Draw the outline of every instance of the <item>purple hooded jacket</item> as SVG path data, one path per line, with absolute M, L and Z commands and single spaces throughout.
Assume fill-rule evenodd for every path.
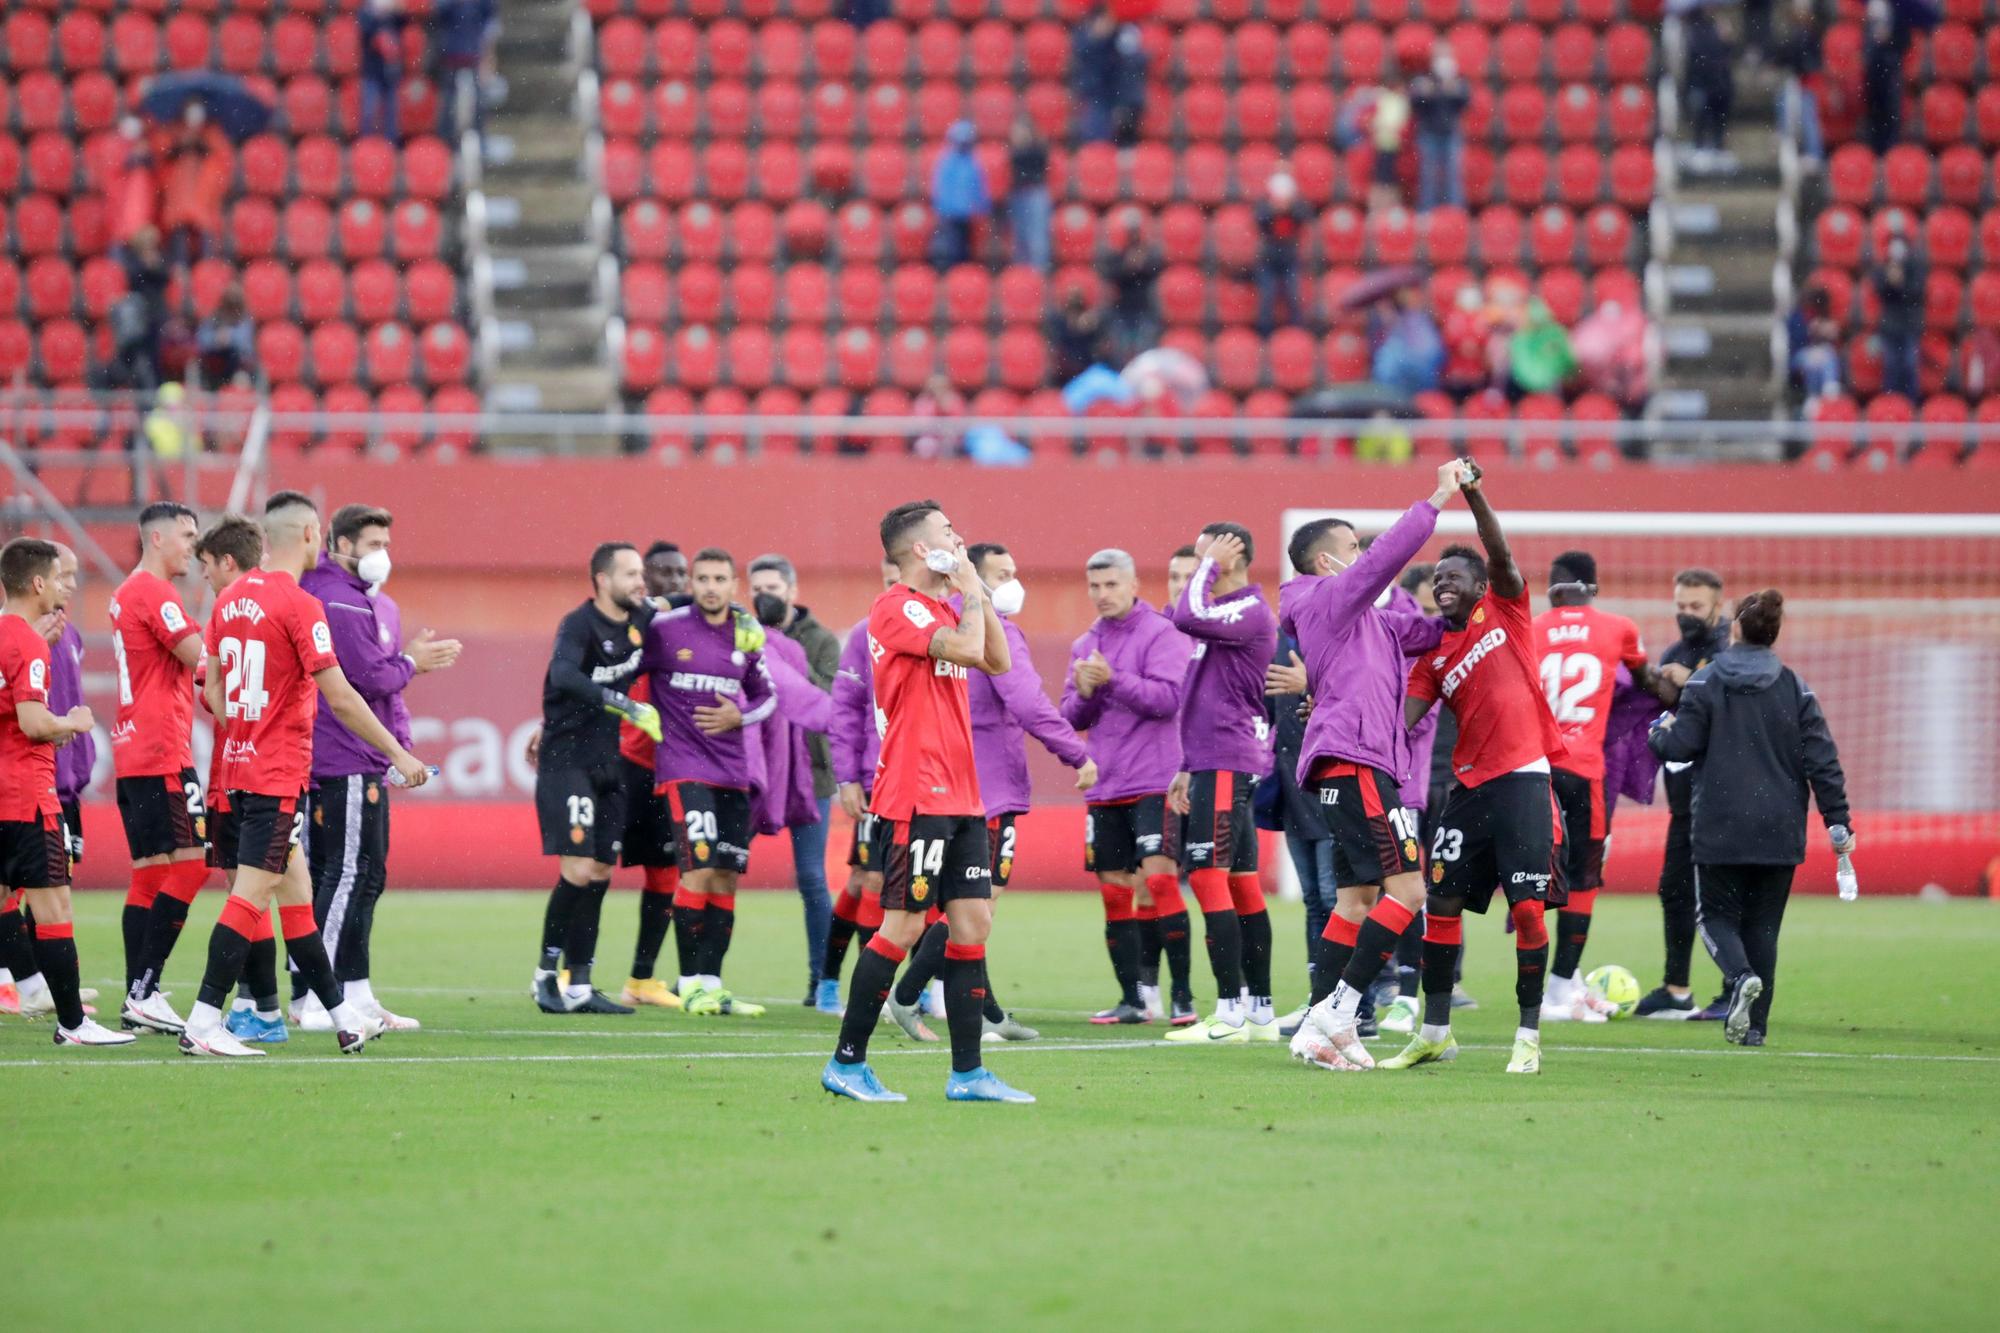
M 697 606 L 688 605 L 657 615 L 646 630 L 639 671 L 651 679 L 651 701 L 660 714 L 662 738 L 655 751 L 655 772 L 659 782 L 690 781 L 745 790 L 753 788 L 748 751 L 753 748 L 742 728 L 712 736 L 701 731 L 694 721 L 694 709 L 714 705 L 719 695 L 735 701 L 747 727 L 772 714 L 776 704 L 765 651 L 744 654 L 736 649 L 735 617 L 726 615 L 721 625 L 710 625 Z
M 82 703 L 82 670 L 83 642 L 81 634 L 73 622 L 66 622 L 62 633 L 50 649 L 49 710 L 59 718 Z M 93 733 L 87 731 L 56 750 L 56 788 L 60 802 L 74 803 L 90 782 L 96 756 L 96 741 Z
M 1219 571 L 1213 560 L 1203 558 L 1169 613 L 1175 626 L 1194 640 L 1193 656 L 1187 667 L 1179 725 L 1183 768 L 1190 772 L 1235 772 L 1260 777 L 1270 773 L 1272 755 L 1264 692 L 1265 670 L 1272 659 L 1277 641 L 1276 617 L 1263 598 L 1261 586 L 1254 583 L 1216 600 L 1209 591 Z
M 1414 809 L 1427 809 L 1428 805 L 1433 752 L 1441 709 L 1428 710 L 1416 727 L 1409 730 L 1412 770 L 1406 782 L 1399 778 L 1399 791 L 1405 804 Z M 1391 585 L 1387 602 L 1387 609 L 1407 614 L 1421 616 L 1421 607 L 1416 598 L 1401 586 Z M 1406 666 L 1424 650 L 1407 655 Z
M 1301 646 L 1315 703 L 1301 749 L 1297 778 L 1303 785 L 1317 761 L 1328 758 L 1372 766 L 1388 772 L 1401 784 L 1412 777 L 1412 741 L 1403 719 L 1408 657 L 1435 648 L 1442 636 L 1443 622 L 1393 607 L 1379 608 L 1374 603 L 1434 532 L 1439 511 L 1426 500 L 1415 504 L 1340 576 L 1297 576 L 1280 589 L 1280 621 Z
M 1087 796 L 1092 803 L 1108 803 L 1166 791 L 1182 766 L 1178 714 L 1191 657 L 1191 644 L 1166 617 L 1140 599 L 1120 621 L 1101 617 L 1074 642 L 1061 705 L 1062 716 L 1075 730 L 1088 732 L 1088 751 L 1099 767 L 1099 780 Z M 1094 650 L 1100 652 L 1112 669 L 1112 678 L 1087 700 L 1077 692 L 1073 667 Z
M 300 587 L 323 603 L 336 657 L 342 672 L 378 719 L 407 749 L 412 743 L 409 712 L 401 694 L 416 673 L 414 664 L 402 654 L 399 607 L 380 589 L 371 595 L 367 583 L 322 552 L 318 564 L 299 580 Z M 384 774 L 389 767 L 387 759 L 353 733 L 323 706 L 315 714 L 311 774 L 314 779 Z
M 835 782 L 842 784 L 859 783 L 865 793 L 872 793 L 880 746 L 872 687 L 872 661 L 868 648 L 867 623 L 865 619 L 854 626 L 847 634 L 832 691 L 832 716 L 828 736 Z
M 1660 762 L 1646 741 L 1651 722 L 1664 711 L 1658 698 L 1634 685 L 1628 668 L 1619 665 L 1605 743 L 1605 774 L 1604 785 L 1607 819 L 1621 796 L 1650 806 L 1654 799 Z
M 778 705 L 769 718 L 745 728 L 753 782 L 753 817 L 757 833 L 774 834 L 786 828 L 820 822 L 807 735 L 828 730 L 833 711 L 832 696 L 810 683 L 808 660 L 802 647 L 785 635 L 772 632 L 767 639 L 764 657 Z
M 996 676 L 977 671 L 970 673 L 969 696 L 976 768 L 988 818 L 1030 810 L 1031 792 L 1024 741 L 1030 734 L 1064 765 L 1080 769 L 1088 757 L 1086 746 L 1048 697 L 1032 661 L 1024 633 L 1004 615 L 1001 620 L 1011 657 L 1011 670 Z

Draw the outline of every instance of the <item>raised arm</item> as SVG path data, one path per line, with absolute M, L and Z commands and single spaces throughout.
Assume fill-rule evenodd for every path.
M 610 703 L 613 695 L 622 701 L 624 696 L 592 680 L 583 665 L 588 658 L 590 635 L 580 618 L 567 618 L 560 626 L 554 643 L 549 670 L 549 680 L 560 692 L 581 702 L 596 705 Z
M 834 712 L 833 696 L 816 686 L 808 676 L 789 661 L 776 654 L 767 654 L 766 663 L 774 690 L 778 712 L 790 723 L 805 730 L 825 733 L 831 728 Z
M 991 673 L 997 670 L 992 664 L 992 649 L 988 642 L 989 626 L 997 627 L 997 620 L 992 616 L 983 587 L 968 561 L 961 555 L 957 568 L 951 576 L 952 584 L 963 598 L 959 624 L 955 627 L 939 627 L 929 640 L 929 657 L 961 666 Z M 999 647 L 1001 665 L 997 669 L 1005 670 L 1005 644 Z
M 1390 585 L 1435 532 L 1439 512 L 1459 490 L 1465 465 L 1457 459 L 1440 466 L 1433 495 L 1412 505 L 1388 530 L 1379 535 L 1345 572 L 1336 577 L 1320 579 L 1306 597 L 1324 604 L 1336 627 L 1361 615 Z
M 1497 596 L 1510 599 L 1521 596 L 1526 590 L 1525 580 L 1515 561 L 1496 514 L 1484 496 L 1480 480 L 1467 480 L 1461 488 L 1475 520 L 1479 537 L 1486 554 L 1490 587 Z
M 1213 556 L 1205 555 L 1179 596 L 1169 609 L 1170 619 L 1177 628 L 1194 638 L 1221 642 L 1240 643 L 1252 641 L 1262 633 L 1266 624 L 1264 617 L 1257 614 L 1258 606 L 1253 598 L 1240 598 L 1220 605 L 1211 600 L 1210 591 L 1220 570 Z

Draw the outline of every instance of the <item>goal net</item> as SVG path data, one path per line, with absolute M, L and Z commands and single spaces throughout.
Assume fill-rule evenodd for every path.
M 1654 660 L 1676 636 L 1672 587 L 1678 570 L 1700 565 L 1723 576 L 1726 608 L 1747 592 L 1774 586 L 1785 594 L 1786 617 L 1777 652 L 1818 695 L 1840 751 L 1862 849 L 1857 857 L 1865 892 L 1912 892 L 1934 883 L 1955 892 L 1991 891 L 1990 866 L 2000 854 L 2000 515 L 1502 511 L 1502 522 L 1541 611 L 1550 559 L 1565 549 L 1585 549 L 1597 558 L 1601 607 L 1635 619 Z M 1650 810 L 1619 807 L 1613 853 L 1620 883 L 1607 874 L 1607 888 L 1648 889 L 1656 879 L 1665 803 L 1661 795 Z M 1470 514 L 1454 505 L 1419 559 L 1430 560 L 1451 541 L 1477 542 Z M 1823 837 L 1817 836 L 1801 884 L 1816 889 L 1831 884 Z M 1365 538 L 1393 524 L 1399 512 L 1371 510 L 1342 514 Z M 1338 511 L 1298 509 L 1284 513 L 1285 537 L 1303 523 Z

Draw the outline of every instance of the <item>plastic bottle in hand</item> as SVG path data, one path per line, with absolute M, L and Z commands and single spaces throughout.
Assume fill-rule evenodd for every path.
M 1838 896 L 1843 901 L 1855 901 L 1858 897 L 1858 879 L 1848 849 L 1853 843 L 1847 826 L 1839 825 L 1828 829 L 1837 858 L 1836 877 Z

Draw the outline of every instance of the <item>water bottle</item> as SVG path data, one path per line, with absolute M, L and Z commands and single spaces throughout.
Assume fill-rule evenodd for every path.
M 404 787 L 408 785 L 400 771 L 393 768 L 386 773 L 385 778 L 388 784 L 394 787 Z M 428 765 L 426 770 L 430 778 L 434 779 L 439 776 L 440 770 L 438 766 Z
M 1858 878 L 1852 863 L 1850 853 L 1845 849 L 1851 844 L 1851 836 L 1846 826 L 1833 826 L 1828 830 L 1836 852 L 1836 877 L 1838 896 L 1842 901 L 1855 901 L 1858 897 Z

